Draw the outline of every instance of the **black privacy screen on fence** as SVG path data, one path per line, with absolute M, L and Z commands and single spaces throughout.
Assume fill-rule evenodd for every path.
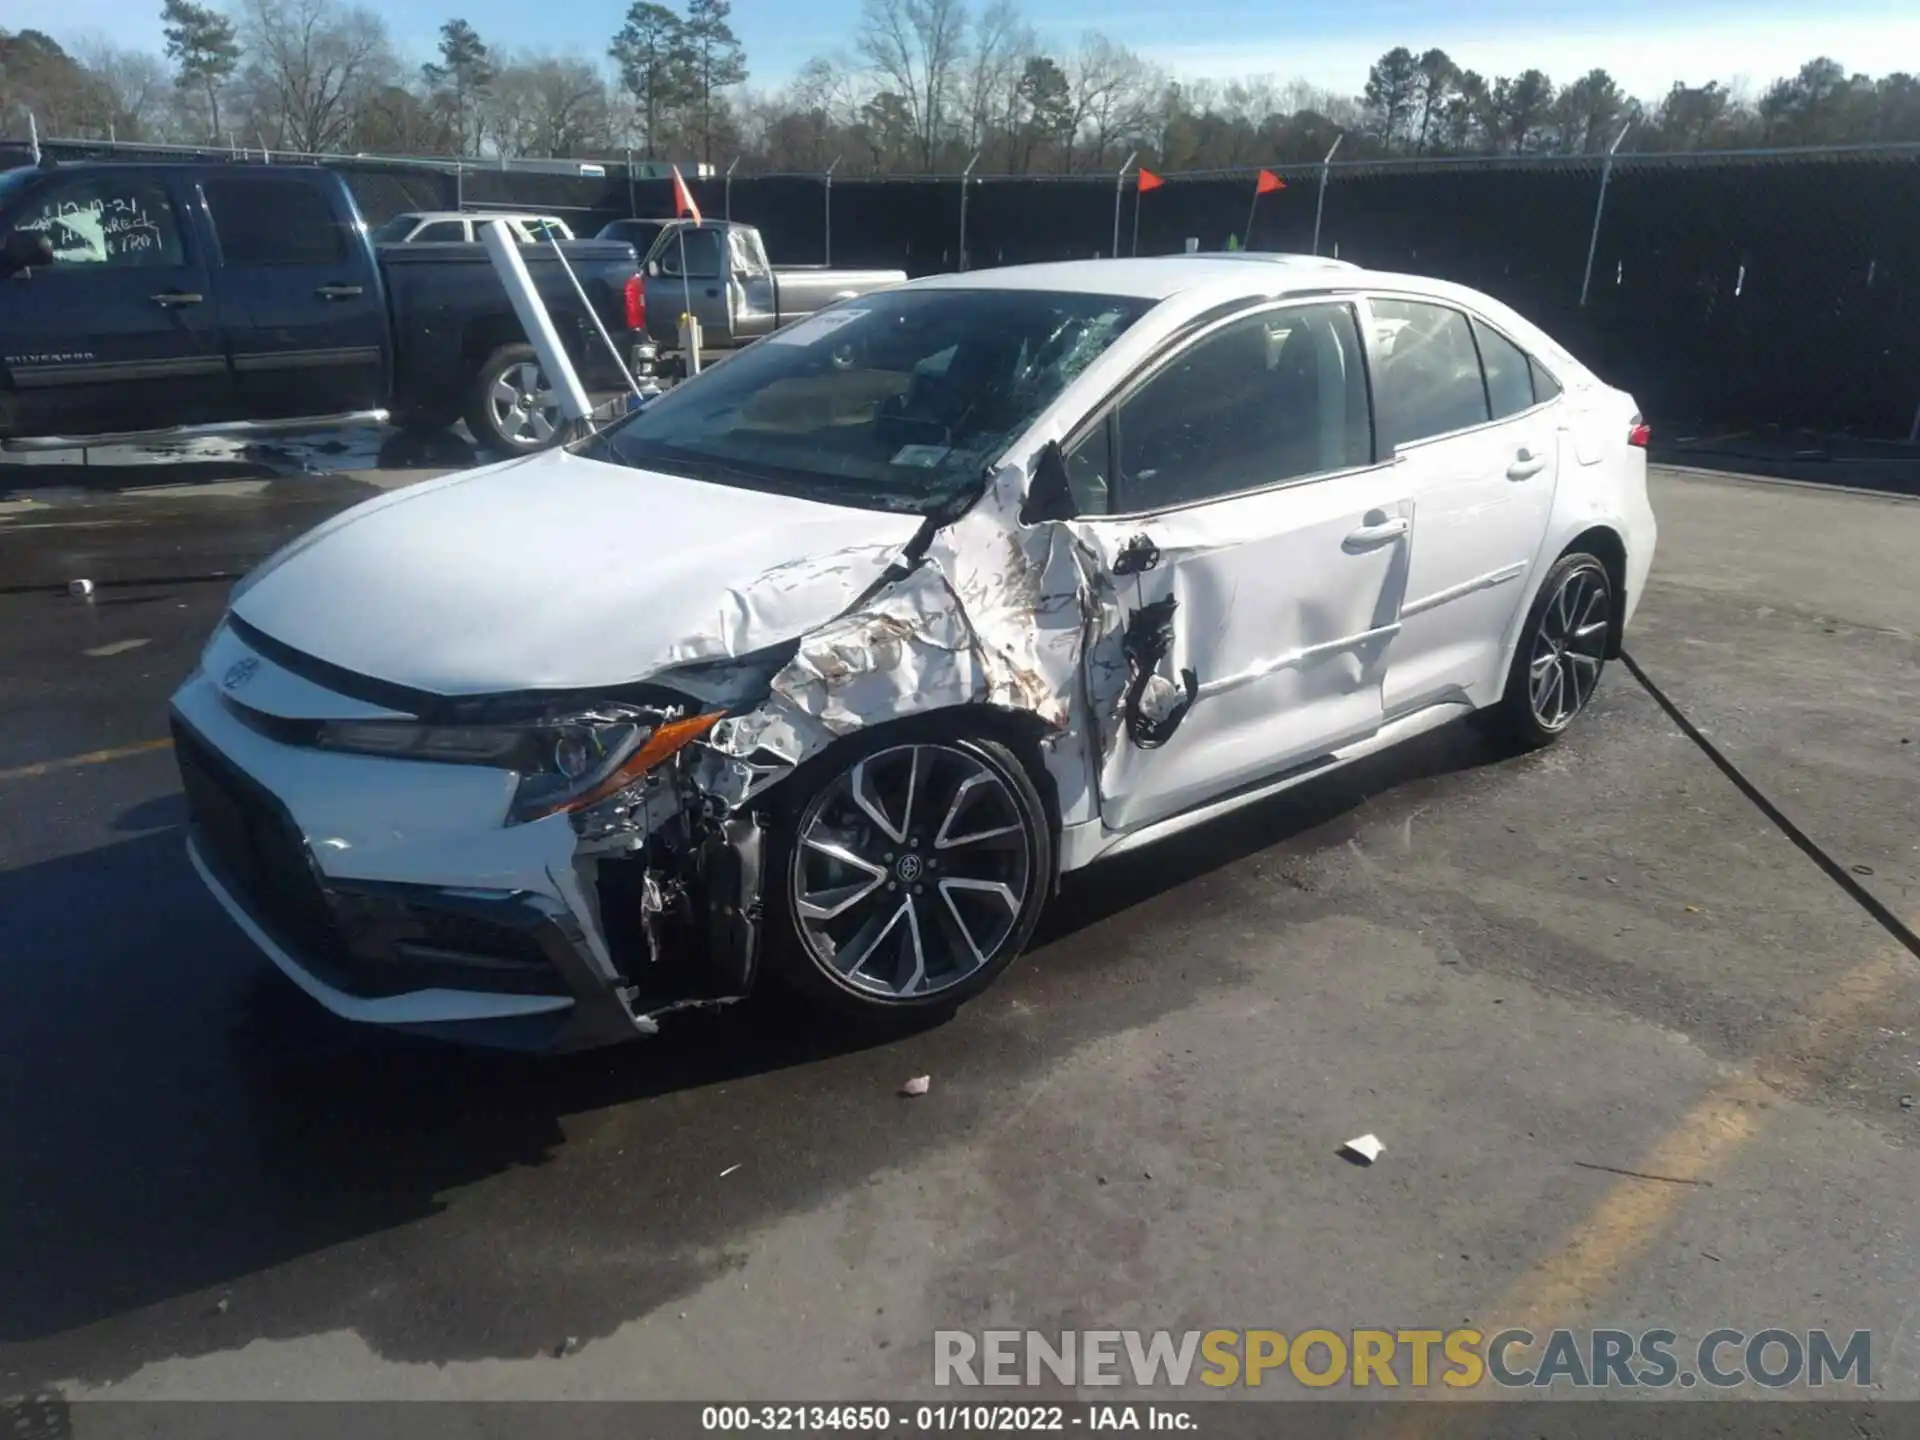
M 1611 168 L 1585 306 L 1580 301 L 1603 165 L 1599 157 L 1334 165 L 1326 187 L 1319 250 L 1372 267 L 1438 276 L 1485 290 L 1537 321 L 1661 421 L 1802 426 L 1905 439 L 1920 412 L 1920 149 L 1619 157 Z M 957 268 L 961 241 L 960 180 L 741 176 L 692 184 L 703 212 L 758 224 L 776 264 L 899 267 L 916 276 Z M 335 161 L 372 224 L 403 210 L 498 207 L 553 212 L 586 237 L 613 218 L 673 213 L 669 181 L 630 181 L 617 161 L 593 176 L 354 159 Z M 1165 186 L 1141 197 L 1130 174 L 1119 190 L 1118 252 L 1145 254 L 1227 248 L 1231 238 L 1257 249 L 1307 252 L 1313 245 L 1319 167 L 1279 167 L 1287 188 L 1260 198 L 1250 238 L 1246 232 L 1254 175 L 1169 177 Z M 1108 177 L 976 178 L 967 191 L 965 225 L 968 268 L 1114 254 L 1116 181 Z

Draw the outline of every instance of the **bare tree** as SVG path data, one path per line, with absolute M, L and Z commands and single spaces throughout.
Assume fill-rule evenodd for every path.
M 1144 129 L 1164 79 L 1134 52 L 1097 32 L 1088 32 L 1068 66 L 1072 98 L 1072 138 L 1079 142 L 1078 151 L 1094 168 L 1104 164 L 1109 150 L 1123 137 L 1140 133 Z M 1071 167 L 1076 147 L 1070 145 L 1063 169 Z
M 931 173 L 955 103 L 967 44 L 968 13 L 963 0 L 864 0 L 856 45 L 886 89 L 900 96 L 905 104 L 922 170 Z
M 123 49 L 99 37 L 90 37 L 75 44 L 75 59 L 88 73 L 92 83 L 81 87 L 76 96 L 83 106 L 83 123 L 91 130 L 126 140 L 166 139 L 173 133 L 171 104 L 175 87 L 162 61 L 148 52 Z
M 372 11 L 331 0 L 244 0 L 240 33 L 246 57 L 240 82 L 250 106 L 249 128 L 277 148 L 312 153 L 336 149 L 344 143 L 363 103 L 397 78 L 399 67 L 383 21 Z
M 966 68 L 967 146 L 969 153 L 981 152 L 995 133 L 1009 129 L 1009 117 L 1025 62 L 1038 49 L 1034 33 L 1023 19 L 1016 0 L 994 0 L 975 18 L 969 63 Z

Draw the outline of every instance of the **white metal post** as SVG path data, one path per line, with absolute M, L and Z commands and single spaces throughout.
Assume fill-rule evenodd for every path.
M 725 175 L 724 204 L 724 218 L 731 222 L 731 187 L 734 170 L 738 163 L 740 157 L 736 155 L 727 168 Z
M 28 114 L 31 158 L 36 166 L 40 163 L 42 157 L 37 128 L 37 122 L 33 112 L 29 110 Z
M 589 415 L 592 407 L 548 313 L 532 281 L 520 251 L 520 245 L 505 221 L 493 220 L 481 226 L 482 240 L 520 321 L 559 400 L 561 411 L 569 421 L 579 422 Z
M 1344 137 L 1344 132 L 1338 135 L 1323 160 L 1320 173 L 1315 215 L 1312 246 L 1312 254 L 1318 255 L 1325 194 L 1331 163 Z
M 1116 189 L 1115 193 L 1112 256 L 1118 259 L 1118 252 L 1125 177 L 1137 158 L 1137 150 L 1129 154 L 1116 176 Z
M 1609 147 L 1604 158 L 1582 284 L 1579 305 L 1584 308 L 1588 299 L 1591 276 L 1597 249 L 1597 241 L 1615 153 L 1633 126 L 1630 120 Z
M 961 179 L 960 213 L 959 220 L 959 244 L 956 267 L 961 272 L 967 268 L 966 262 L 968 191 L 972 172 L 980 157 L 980 152 L 976 151 L 966 166 Z
M 586 293 L 560 246 L 559 240 L 549 228 L 546 237 L 556 259 L 567 276 L 584 312 L 601 338 L 630 391 L 637 397 L 641 392 L 620 352 Z

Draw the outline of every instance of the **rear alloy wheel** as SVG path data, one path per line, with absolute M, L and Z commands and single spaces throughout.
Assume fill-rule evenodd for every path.
M 481 368 L 470 390 L 464 417 L 477 442 L 510 454 L 530 453 L 555 445 L 565 438 L 566 426 L 558 396 L 530 344 L 500 346 Z
M 1526 748 L 1538 748 L 1555 740 L 1590 703 L 1604 667 L 1613 613 L 1612 585 L 1603 563 L 1589 554 L 1564 556 L 1549 573 L 1536 599 L 1515 654 L 1498 717 L 1511 738 Z
M 986 988 L 1013 960 L 1032 933 L 1052 874 L 1051 836 L 1042 804 L 1024 768 L 1010 750 L 992 741 L 941 739 L 888 745 L 853 756 L 815 788 L 794 815 L 780 876 L 794 944 L 785 969 L 802 991 L 862 1013 L 930 1009 L 958 1003 Z

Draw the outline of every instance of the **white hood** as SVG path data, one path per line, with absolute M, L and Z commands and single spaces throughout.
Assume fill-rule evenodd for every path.
M 361 675 L 446 695 L 610 685 L 633 681 L 692 660 L 748 653 L 798 636 L 841 613 L 880 576 L 921 524 L 914 516 L 854 509 L 661 475 L 550 452 L 382 496 L 336 518 L 287 548 L 238 591 L 232 609 L 242 620 L 288 646 Z

